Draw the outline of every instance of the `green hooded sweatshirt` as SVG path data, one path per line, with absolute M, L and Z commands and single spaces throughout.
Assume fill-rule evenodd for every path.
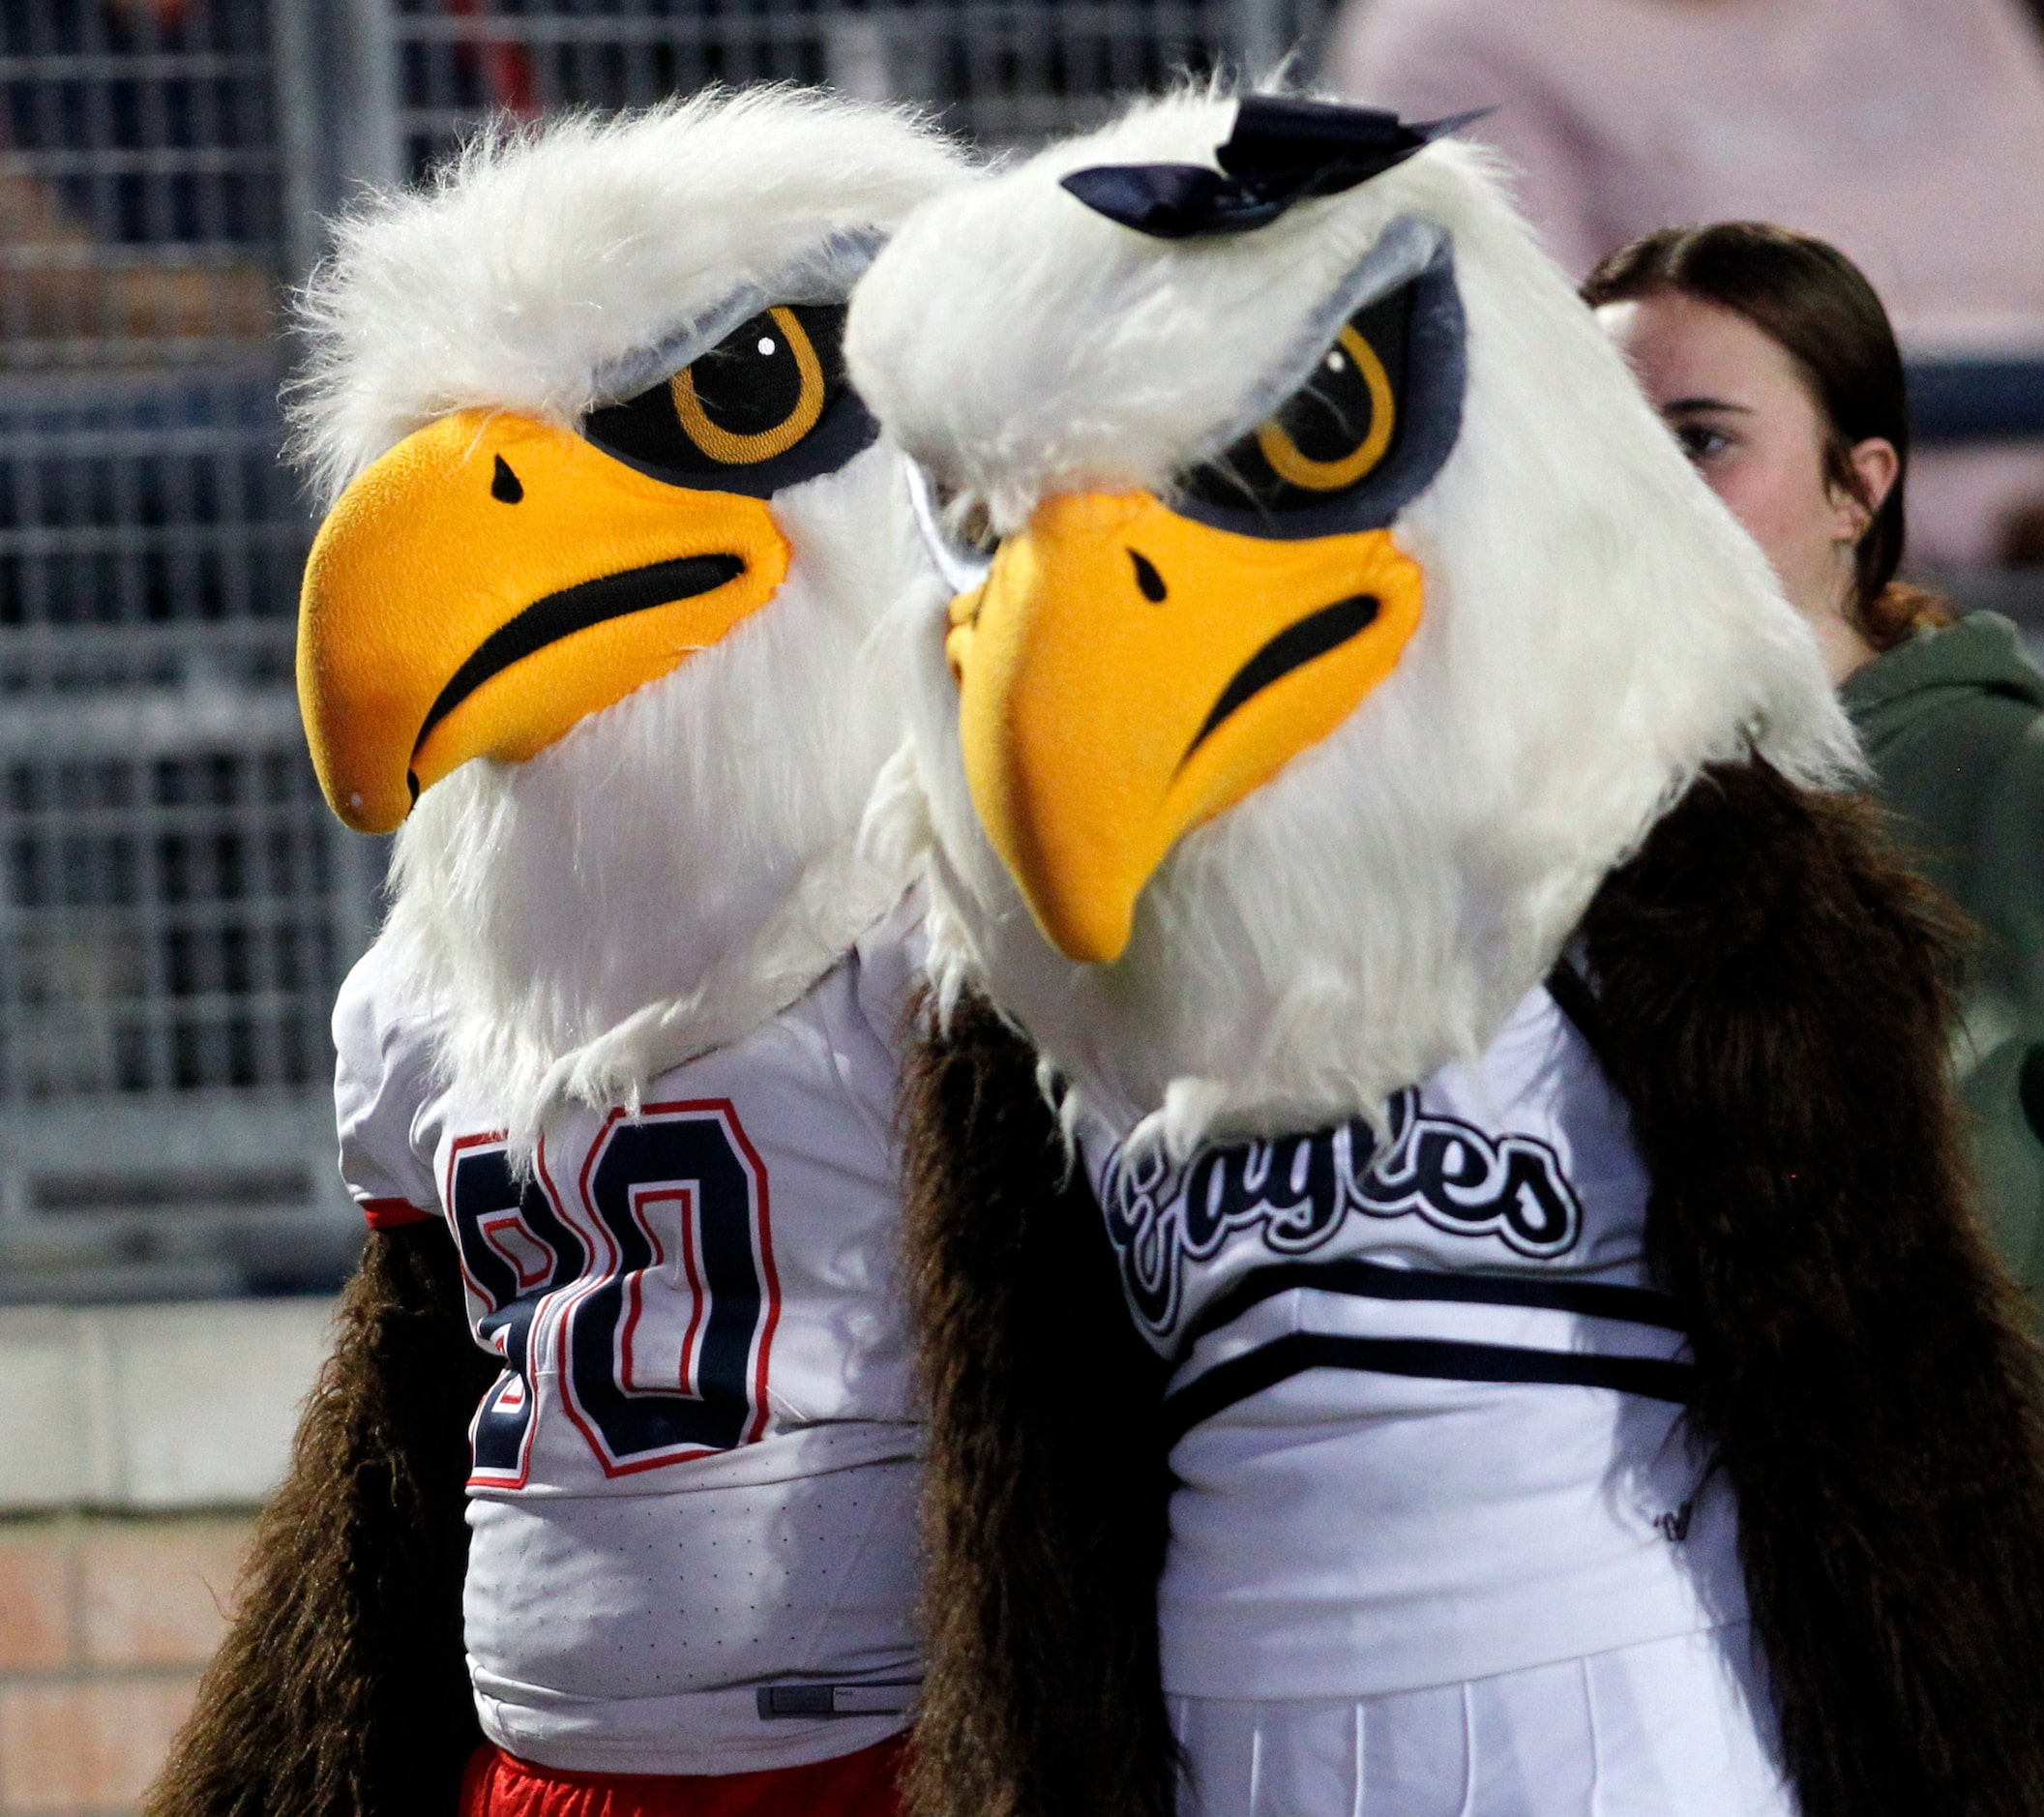
M 2004 1263 L 2028 1295 L 2033 1330 L 2044 1337 L 2044 675 L 2027 657 L 2016 627 L 1998 615 L 1980 611 L 1949 628 L 1920 635 L 1853 672 L 1840 692 L 1877 774 L 1879 789 L 1926 871 L 1965 908 L 1981 936 L 1969 960 L 1956 1064 L 1971 1118 L 1971 1147 L 1986 1227 Z

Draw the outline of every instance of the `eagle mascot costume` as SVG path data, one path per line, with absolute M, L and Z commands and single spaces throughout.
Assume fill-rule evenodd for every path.
M 1381 112 L 1284 98 L 1177 95 L 924 207 L 861 282 L 846 344 L 858 387 L 907 456 L 948 583 L 904 612 L 913 744 L 874 801 L 879 849 L 928 857 L 933 1014 L 909 1094 L 909 1215 L 932 1395 L 930 1668 L 913 1766 L 916 1808 L 962 1817 L 1851 1817 L 2044 1811 L 2044 1492 L 2029 1361 L 1966 1214 L 1945 1078 L 1939 915 L 1847 792 L 1857 760 L 1808 635 L 1472 152 Z
M 956 156 L 910 120 L 812 94 L 766 90 L 483 141 L 429 193 L 384 198 L 346 223 L 306 304 L 314 359 L 297 401 L 304 444 L 332 505 L 307 567 L 298 675 L 311 751 L 330 803 L 352 828 L 396 835 L 388 920 L 335 1011 L 342 1171 L 372 1230 L 287 1480 L 260 1526 L 241 1613 L 151 1807 L 159 1813 L 548 1813 L 887 1811 L 914 1682 L 916 1415 L 898 1270 L 894 1040 L 915 964 L 913 901 L 857 848 L 860 815 L 902 725 L 865 652 L 883 607 L 924 570 L 902 472 L 842 370 L 845 295 L 889 228 L 960 172 Z

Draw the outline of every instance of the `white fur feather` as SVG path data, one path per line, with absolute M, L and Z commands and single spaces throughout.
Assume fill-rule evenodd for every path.
M 605 382 L 741 290 L 783 287 L 836 238 L 894 227 L 915 204 L 961 173 L 956 152 L 913 117 L 795 88 L 710 91 L 637 114 L 570 116 L 537 132 L 504 127 L 479 136 L 428 191 L 377 194 L 335 224 L 335 251 L 301 294 L 298 319 L 311 355 L 291 399 L 296 452 L 327 503 L 357 471 L 424 424 L 463 407 L 504 409 L 571 425 L 606 394 Z
M 839 470 L 776 494 L 769 503 L 792 549 L 788 577 L 777 594 L 725 637 L 518 765 L 474 760 L 425 792 L 398 836 L 384 940 L 410 993 L 439 1020 L 442 1072 L 503 1106 L 521 1152 L 561 1101 L 628 1102 L 661 1070 L 755 1029 L 803 992 L 903 896 L 909 869 L 881 870 L 860 853 L 856 831 L 873 780 L 903 734 L 899 690 L 874 668 L 871 635 L 884 609 L 928 574 L 894 452 L 875 445 Z M 765 300 L 831 300 L 911 205 L 965 174 L 959 157 L 912 118 L 812 93 L 775 89 L 704 96 L 619 119 L 572 118 L 537 133 L 502 132 L 479 141 L 428 194 L 375 196 L 339 228 L 336 251 L 303 302 L 313 358 L 294 399 L 300 449 L 328 497 L 389 446 L 443 413 L 470 406 L 530 413 L 571 428 L 619 374 L 691 357 L 677 336 L 717 334 Z
M 1690 468 L 1558 269 L 1537 250 L 1480 153 L 1441 143 L 1350 193 L 1300 205 L 1268 228 L 1202 241 L 1158 242 L 1104 220 L 1057 187 L 1062 173 L 1090 164 L 1207 162 L 1231 126 L 1232 103 L 1186 95 L 1139 106 L 1114 125 L 926 206 L 881 254 L 856 293 L 848 343 L 855 379 L 902 445 L 1012 531 L 1052 491 L 1159 488 L 1233 430 L 1343 277 L 1401 216 L 1446 230 L 1467 322 L 1468 379 L 1460 443 L 1394 532 L 1426 572 L 1426 616 L 1396 670 L 1346 723 L 1232 810 L 1184 837 L 1145 888 L 1127 953 L 1111 967 L 1074 965 L 1045 942 L 974 819 L 959 755 L 956 692 L 942 656 L 944 598 L 933 584 L 898 615 L 898 659 L 913 676 L 913 755 L 892 774 L 870 820 L 880 849 L 926 849 L 937 887 L 930 933 L 941 1000 L 975 979 L 1029 1030 L 1066 1081 L 1068 1117 L 1093 1113 L 1182 1153 L 1207 1133 L 1272 1132 L 1332 1122 L 1481 1047 L 1554 962 L 1597 885 L 1704 764 L 1757 750 L 1800 782 L 1836 787 L 1859 762 L 1807 628 L 1781 597 L 1763 559 Z
M 777 496 L 774 509 L 796 552 L 780 594 L 716 644 L 600 713 L 523 764 L 472 760 L 425 793 L 398 836 L 386 939 L 397 947 L 395 963 L 445 1020 L 443 1062 L 453 1078 L 488 1081 L 521 1145 L 564 1098 L 598 1104 L 629 1099 L 658 1072 L 757 1028 L 801 994 L 899 900 L 913 871 L 884 868 L 859 853 L 856 831 L 874 780 L 903 735 L 898 687 L 876 668 L 872 633 L 881 606 L 926 575 L 891 450 L 875 446 L 845 468 Z

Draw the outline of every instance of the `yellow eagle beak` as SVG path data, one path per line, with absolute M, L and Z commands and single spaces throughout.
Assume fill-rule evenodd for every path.
M 1044 502 L 1024 532 L 1004 542 L 982 589 L 954 601 L 946 652 L 960 686 L 963 760 L 978 814 L 1047 938 L 1076 961 L 1111 963 L 1126 948 L 1140 892 L 1181 834 L 1236 804 L 1294 757 L 1333 731 L 1392 670 L 1422 617 L 1422 573 L 1383 530 L 1291 541 L 1246 536 L 1202 526 L 1140 493 L 1064 495 Z
M 301 604 L 297 670 L 302 711 L 319 781 L 338 816 L 361 832 L 390 832 L 405 819 L 418 793 L 474 757 L 525 760 L 581 721 L 712 644 L 777 592 L 787 572 L 790 549 L 765 502 L 748 496 L 679 489 L 635 470 L 569 432 L 522 417 L 464 410 L 418 431 L 357 477 L 320 528 L 307 564 Z

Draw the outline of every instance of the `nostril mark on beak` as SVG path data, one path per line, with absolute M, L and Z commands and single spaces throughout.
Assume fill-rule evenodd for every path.
M 1134 565 L 1137 583 L 1144 598 L 1152 603 L 1162 603 L 1167 597 L 1166 583 L 1154 565 L 1140 553 L 1132 549 L 1128 551 Z
M 490 489 L 491 496 L 502 503 L 517 504 L 522 500 L 524 493 L 523 486 L 513 469 L 501 455 L 494 457 L 494 466 Z

